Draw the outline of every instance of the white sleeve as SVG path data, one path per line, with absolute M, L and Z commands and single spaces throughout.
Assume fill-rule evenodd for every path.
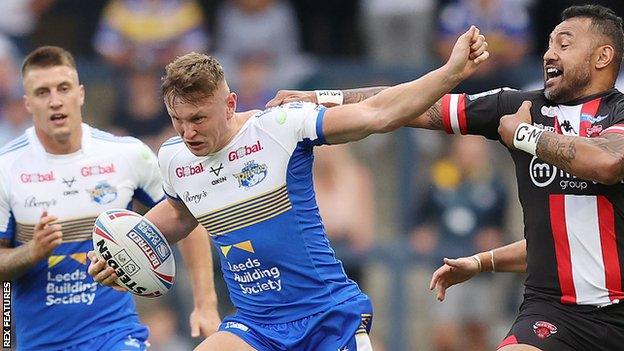
M 5 186 L 4 180 L 0 176 L 0 239 L 7 239 L 13 241 L 15 233 L 15 221 L 10 205 L 10 201 L 8 192 Z
M 136 145 L 136 149 L 131 158 L 132 163 L 132 167 L 137 173 L 137 187 L 135 191 L 134 197 L 146 206 L 151 207 L 162 200 L 164 196 L 162 186 L 162 181 L 158 166 L 158 159 L 152 150 L 142 142 L 141 142 Z
M 296 144 L 301 142 L 310 147 L 326 143 L 322 127 L 323 118 L 326 108 L 322 106 L 310 103 L 296 102 L 289 103 L 277 108 L 267 110 L 257 116 L 263 129 L 273 136 L 286 147 L 290 149 L 294 148 Z
M 158 162 L 160 169 L 160 173 L 162 177 L 162 189 L 164 190 L 164 194 L 171 199 L 181 201 L 180 197 L 179 197 L 171 184 L 169 171 L 170 165 L 171 160 L 173 155 L 171 153 L 174 148 L 172 145 L 177 143 L 178 137 L 174 137 L 165 142 L 160 148 L 158 154 Z

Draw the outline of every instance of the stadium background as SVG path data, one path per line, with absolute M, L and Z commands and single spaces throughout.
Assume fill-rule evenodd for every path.
M 439 65 L 457 35 L 471 24 L 477 24 L 488 38 L 493 59 L 474 77 L 457 88 L 470 94 L 499 87 L 540 88 L 542 79 L 541 58 L 549 33 L 559 21 L 560 11 L 569 5 L 590 2 L 557 0 L 314 0 L 1 0 L 0 5 L 0 143 L 5 144 L 30 125 L 30 118 L 22 106 L 19 67 L 24 54 L 38 45 L 60 45 L 76 55 L 80 77 L 86 89 L 85 121 L 99 128 L 141 138 L 156 151 L 160 143 L 173 133 L 159 96 L 158 81 L 164 63 L 189 50 L 213 53 L 223 64 L 232 89 L 239 94 L 239 109 L 260 108 L 280 88 L 310 89 L 386 85 L 411 80 Z M 470 340 L 482 338 L 492 346 L 507 332 L 520 298 L 523 276 L 502 274 L 477 281 L 466 296 L 444 310 L 427 289 L 431 272 L 442 257 L 494 246 L 522 238 L 521 215 L 509 155 L 493 141 L 485 143 L 445 138 L 438 133 L 404 129 L 387 136 L 374 136 L 352 146 L 320 149 L 316 177 L 322 214 L 326 217 L 330 237 L 349 272 L 372 297 L 375 308 L 373 339 L 378 350 L 470 350 Z M 151 329 L 152 350 L 188 350 L 199 341 L 190 339 L 187 320 L 191 308 L 190 287 L 183 270 L 172 293 L 162 299 L 137 301 L 141 316 Z M 592 1 L 613 8 L 619 16 L 624 15 L 624 1 Z M 218 282 L 222 314 L 231 310 L 222 282 Z M 455 322 L 464 321 L 468 328 L 454 333 Z M 473 212 L 490 206 L 489 215 L 477 216 Z M 481 306 L 460 314 L 466 305 Z M 462 202 L 469 196 L 479 198 L 469 204 Z M 483 235 L 466 227 L 487 229 Z

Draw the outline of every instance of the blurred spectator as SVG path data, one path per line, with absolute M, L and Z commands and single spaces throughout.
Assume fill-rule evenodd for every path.
M 234 68 L 228 73 L 228 67 L 233 68 L 239 62 L 244 62 L 249 60 L 246 56 L 263 58 L 264 62 L 270 63 L 270 75 L 271 79 L 266 81 L 273 89 L 294 86 L 301 80 L 310 74 L 312 69 L 312 61 L 301 53 L 297 20 L 294 12 L 289 3 L 282 0 L 229 0 L 224 2 L 218 11 L 217 22 L 217 28 L 215 38 L 217 54 L 225 69 L 233 86 L 241 86 L 239 82 L 240 78 Z
M 0 34 L 0 146 L 23 134 L 24 130 L 32 124 L 31 119 L 23 104 L 23 94 L 21 85 L 17 60 L 17 51 L 14 45 L 5 37 Z
M 375 215 L 373 185 L 369 171 L 352 156 L 348 145 L 336 145 L 315 149 L 315 159 L 313 171 L 313 181 L 320 213 L 328 236 L 336 253 L 337 258 L 343 262 L 348 277 L 360 284 L 367 285 L 364 276 L 364 259 L 374 244 L 375 224 Z
M 204 51 L 208 45 L 208 35 L 205 29 L 205 21 L 201 8 L 195 0 L 110 0 L 102 15 L 94 44 L 97 51 L 116 67 L 162 67 L 176 57 L 191 51 Z
M 141 314 L 141 320 L 149 329 L 149 335 L 150 351 L 178 351 L 191 350 L 192 347 L 187 340 L 178 333 L 179 328 L 176 314 L 161 300 L 151 300 L 138 302 Z M 140 307 L 144 307 L 142 310 Z
M 366 33 L 367 42 L 366 43 L 369 54 L 376 62 L 386 65 L 395 65 L 412 66 L 425 65 L 430 61 L 431 55 L 430 44 L 432 21 L 435 4 L 434 0 L 423 0 L 419 1 L 407 0 L 363 0 L 362 4 L 363 10 L 363 27 Z
M 255 109 L 264 109 L 265 103 L 274 96 L 274 90 L 269 87 L 268 83 L 271 77 L 272 66 L 267 56 L 250 54 L 242 56 L 237 63 L 238 77 L 236 84 L 234 88 L 237 94 L 237 111 L 245 111 Z
M 49 8 L 57 0 L 2 0 L 0 3 L 0 33 L 7 35 L 14 43 L 23 55 L 32 49 L 29 37 L 34 30 L 39 16 Z
M 454 139 L 451 148 L 450 156 L 439 160 L 431 169 L 430 186 L 424 197 L 420 199 L 410 240 L 415 254 L 434 259 L 435 267 L 445 257 L 460 257 L 499 246 L 502 242 L 502 234 L 507 195 L 503 184 L 499 182 L 499 177 L 491 167 L 491 159 L 486 141 L 480 137 L 472 136 Z M 446 300 L 433 306 L 430 324 L 433 329 L 433 343 L 435 351 L 468 350 L 483 350 L 492 349 L 487 334 L 492 325 L 492 318 L 499 308 L 493 303 L 495 291 L 492 287 L 490 274 L 466 282 L 471 284 L 454 287 L 448 292 Z
M 450 53 L 456 38 L 461 34 L 471 25 L 476 25 L 487 38 L 489 45 L 490 59 L 481 66 L 473 78 L 461 84 L 459 89 L 471 93 L 501 86 L 508 86 L 517 88 L 524 83 L 523 62 L 532 44 L 530 38 L 532 25 L 526 1 L 516 0 L 457 0 L 444 5 L 440 10 L 438 21 L 438 35 L 436 47 L 439 58 L 446 58 Z
M 153 69 L 145 70 L 131 70 L 125 78 L 123 87 L 118 102 L 117 110 L 112 121 L 119 134 L 131 135 L 140 139 L 156 152 L 164 141 L 175 134 L 168 114 L 163 103 L 159 88 L 160 80 L 160 71 Z

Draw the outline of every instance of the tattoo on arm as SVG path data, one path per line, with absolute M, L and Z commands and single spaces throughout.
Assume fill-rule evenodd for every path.
M 549 132 L 543 132 L 538 141 L 536 152 L 539 158 L 568 172 L 571 172 L 571 162 L 576 158 L 576 152 L 575 137 L 562 136 Z
M 444 129 L 442 120 L 441 109 L 441 101 L 438 101 L 425 112 L 426 120 L 426 124 L 425 128 L 435 130 L 440 130 Z
M 343 90 L 343 95 L 344 99 L 343 104 L 348 104 L 357 103 L 375 95 L 387 88 L 388 87 L 371 87 L 367 88 L 361 88 L 355 89 Z

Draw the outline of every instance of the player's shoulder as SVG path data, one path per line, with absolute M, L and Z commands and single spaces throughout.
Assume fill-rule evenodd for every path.
M 128 136 L 121 136 L 115 135 L 109 132 L 101 130 L 97 128 L 91 126 L 87 129 L 92 139 L 97 144 L 109 147 L 114 145 L 115 146 L 128 147 L 128 145 L 139 145 L 143 144 L 140 140 L 134 137 Z
M 485 98 L 502 98 L 510 100 L 518 100 L 522 101 L 527 100 L 534 100 L 543 99 L 543 90 L 531 90 L 527 91 L 514 89 L 509 87 L 502 87 L 474 94 L 467 94 L 466 97 L 469 101 L 473 101 Z
M 183 139 L 179 136 L 174 136 L 164 141 L 161 145 L 158 151 L 158 157 L 161 165 L 165 163 L 171 162 L 172 159 L 186 149 Z
M 29 149 L 30 143 L 30 139 L 26 132 L 20 136 L 12 140 L 0 148 L 0 158 L 4 163 L 8 160 L 17 158 Z

